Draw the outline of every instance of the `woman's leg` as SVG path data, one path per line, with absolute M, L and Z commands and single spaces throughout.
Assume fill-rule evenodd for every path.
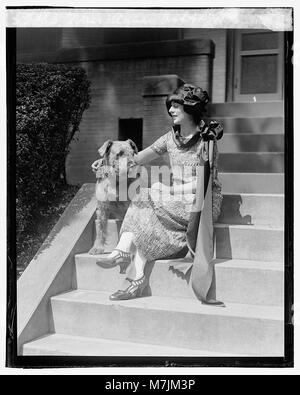
M 127 279 L 130 280 L 130 285 L 125 289 L 121 291 L 119 290 L 110 296 L 110 300 L 126 300 L 131 299 L 142 296 L 144 291 L 147 286 L 147 280 L 144 274 L 144 268 L 147 261 L 146 259 L 139 249 L 137 248 L 134 260 L 131 264 L 127 273 Z
M 123 232 L 117 245 L 114 250 L 110 253 L 108 257 L 111 258 L 112 258 L 118 255 L 118 251 L 116 250 L 120 250 L 127 253 L 134 252 L 134 246 L 133 242 L 134 238 L 134 234 L 131 232 Z
M 138 280 L 142 278 L 144 274 L 144 268 L 147 261 L 145 257 L 139 249 L 137 249 L 135 255 L 134 259 L 128 270 L 127 275 L 131 280 Z

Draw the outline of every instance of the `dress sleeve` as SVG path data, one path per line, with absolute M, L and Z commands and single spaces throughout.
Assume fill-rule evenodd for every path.
M 167 142 L 169 134 L 169 132 L 168 132 L 155 141 L 150 147 L 153 151 L 160 155 L 161 155 L 167 152 Z

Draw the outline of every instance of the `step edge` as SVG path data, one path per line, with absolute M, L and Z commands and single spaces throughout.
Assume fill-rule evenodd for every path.
M 221 147 L 219 147 L 219 157 L 223 155 L 268 155 L 279 156 L 284 155 L 284 151 L 249 151 L 231 152 L 223 152 L 221 151 Z
M 266 115 L 256 116 L 255 117 L 250 115 L 251 116 L 244 115 L 246 116 L 241 115 L 235 116 L 208 116 L 207 119 L 218 119 L 222 120 L 222 119 L 226 120 L 231 119 L 238 119 L 236 120 L 245 119 L 250 119 L 254 120 L 258 119 L 262 120 L 263 119 L 277 119 L 284 120 L 286 116 L 282 115 L 278 115 L 274 116 L 270 114 Z
M 221 265 L 221 263 L 223 267 L 234 267 L 239 268 L 252 269 L 276 271 L 283 271 L 284 265 L 281 261 L 264 261 L 254 260 L 232 259 L 220 258 L 216 258 L 211 262 L 216 265 Z M 186 258 L 172 259 L 159 259 L 155 261 L 155 265 L 168 265 L 173 262 L 178 262 L 179 260 L 182 262 L 189 262 L 193 261 L 187 257 Z M 76 263 L 81 260 L 84 259 L 84 260 L 89 259 L 92 263 L 98 259 L 98 255 L 90 255 L 86 253 L 75 254 L 75 259 L 79 260 Z
M 284 227 L 272 227 L 269 225 L 247 225 L 239 224 L 221 223 L 215 223 L 214 226 L 214 228 L 221 229 L 229 228 L 236 229 L 238 228 L 243 229 L 254 231 L 255 230 L 269 230 L 273 231 L 284 232 Z
M 148 343 L 130 342 L 114 339 L 99 338 L 95 338 L 83 336 L 77 336 L 69 335 L 58 333 L 49 333 L 42 337 L 37 338 L 23 345 L 23 348 L 27 348 L 37 350 L 41 350 L 41 345 L 35 344 L 37 342 L 43 339 L 54 338 L 62 339 L 60 340 L 67 339 L 72 340 L 84 343 L 90 341 L 94 342 L 95 344 L 100 346 L 103 342 L 110 343 L 114 345 L 118 345 L 120 344 L 125 346 L 140 347 L 147 347 L 155 349 L 166 349 L 177 351 L 175 350 L 186 352 L 200 352 L 213 355 L 228 356 L 232 354 L 224 353 L 218 353 L 213 351 L 198 349 L 190 349 L 186 347 L 182 347 L 164 346 L 161 345 Z M 47 348 L 52 349 L 53 345 L 48 345 Z M 243 356 L 243 354 L 234 354 L 238 356 Z M 44 344 L 43 346 L 46 348 Z
M 285 197 L 285 194 L 283 193 L 269 193 L 271 194 L 265 193 L 239 193 L 235 192 L 231 193 L 225 192 L 221 194 L 224 196 L 233 196 L 258 197 L 274 197 L 279 199 L 279 198 L 281 199 Z
M 260 137 L 264 136 L 266 139 L 269 138 L 271 137 L 269 136 L 279 136 L 281 137 L 285 135 L 282 133 L 277 132 L 264 134 L 265 133 L 254 132 L 250 133 L 246 133 L 238 132 L 240 133 L 229 132 L 225 131 L 223 136 L 221 140 L 220 141 L 220 145 L 222 142 L 224 137 L 227 136 L 233 137 L 246 136 L 256 137 Z
M 171 311 L 169 305 L 167 309 L 165 306 L 147 306 L 140 304 L 130 304 L 134 301 L 141 304 L 145 298 L 135 299 L 128 301 L 122 301 L 118 302 L 109 300 L 109 292 L 90 290 L 74 290 L 51 297 L 51 303 L 67 303 L 76 304 L 80 303 L 86 305 L 99 305 L 114 306 L 119 309 L 124 308 L 145 309 L 156 311 L 166 311 L 175 313 L 198 314 L 212 316 L 221 316 L 234 318 L 262 320 L 278 322 L 282 322 L 284 318 L 284 308 L 279 306 L 266 306 L 246 304 L 226 303 L 226 307 L 219 307 L 203 305 L 195 300 L 193 305 L 196 305 L 196 301 L 199 308 L 197 311 L 179 309 L 179 308 L 174 301 L 178 300 L 182 301 L 185 298 L 180 298 L 157 296 L 151 296 L 151 299 L 156 301 L 169 301 L 173 303 L 173 308 Z M 87 300 L 83 298 L 75 300 L 71 299 L 71 295 L 83 293 L 82 292 L 97 296 L 102 296 L 103 300 Z M 246 313 L 242 314 L 233 311 L 237 307 Z M 253 310 L 251 314 L 246 315 L 247 309 Z M 263 315 L 266 311 L 268 315 Z
M 219 176 L 221 176 L 224 174 L 229 175 L 227 174 L 236 175 L 243 175 L 262 176 L 266 176 L 270 177 L 271 176 L 279 176 L 283 177 L 285 174 L 284 172 L 280 172 L 276 173 L 272 172 L 268 173 L 258 172 L 260 173 L 254 172 L 219 172 Z

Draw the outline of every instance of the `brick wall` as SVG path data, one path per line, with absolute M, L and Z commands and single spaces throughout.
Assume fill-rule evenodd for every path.
M 227 29 L 199 29 L 182 29 L 184 39 L 210 39 L 214 42 L 215 46 L 215 57 L 213 61 L 212 92 L 212 102 L 222 102 L 226 101 L 226 63 L 227 41 Z
M 67 179 L 70 184 L 94 181 L 94 175 L 90 169 L 90 164 L 98 158 L 97 149 L 108 139 L 118 139 L 118 126 L 119 118 L 143 118 L 143 148 L 147 147 L 170 128 L 171 120 L 167 113 L 165 105 L 165 97 L 153 97 L 148 101 L 143 100 L 143 77 L 153 75 L 178 74 L 184 81 L 194 83 L 210 91 L 211 85 L 209 78 L 210 68 L 209 55 L 193 55 L 191 56 L 178 56 L 159 58 L 91 62 L 84 62 L 80 64 L 87 70 L 88 77 L 92 83 L 91 88 L 92 102 L 90 107 L 85 113 L 80 127 L 81 131 L 78 135 L 78 139 L 72 143 L 71 151 L 66 164 Z
M 213 64 L 213 82 L 212 101 L 217 102 L 225 102 L 226 78 L 226 45 L 227 29 L 133 29 L 110 29 L 88 28 L 17 28 L 17 57 L 18 61 L 36 61 L 33 55 L 42 53 L 41 61 L 50 61 L 43 58 L 49 50 L 58 52 L 63 49 L 70 48 L 80 48 L 83 53 L 87 47 L 98 47 L 114 41 L 119 42 L 122 40 L 144 41 L 149 39 L 156 40 L 167 40 L 179 38 L 184 39 L 211 39 L 215 45 L 215 56 Z M 174 71 L 178 76 L 180 72 Z M 112 36 L 114 30 L 117 32 Z M 51 56 L 53 59 L 53 52 Z
M 88 78 L 91 82 L 91 93 L 92 101 L 89 109 L 85 112 L 75 141 L 71 145 L 71 150 L 66 163 L 66 171 L 68 183 L 73 184 L 94 181 L 94 175 L 90 169 L 91 163 L 98 158 L 98 148 L 108 139 L 118 139 L 119 119 L 138 118 L 143 118 L 143 148 L 147 147 L 170 128 L 171 120 L 166 111 L 165 102 L 166 92 L 162 98 L 152 98 L 147 104 L 143 99 L 143 78 L 149 76 L 155 76 L 175 74 L 185 81 L 200 86 L 212 94 L 212 60 L 215 54 L 215 46 L 211 39 L 202 40 L 197 39 L 170 40 L 151 42 L 106 45 L 86 47 L 69 45 L 66 49 L 66 42 L 60 40 L 60 46 L 57 51 L 39 52 L 40 51 L 18 53 L 18 62 L 40 62 L 65 63 L 79 65 L 86 69 Z

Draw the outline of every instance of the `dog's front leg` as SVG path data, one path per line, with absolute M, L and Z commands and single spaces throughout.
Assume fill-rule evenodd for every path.
M 90 249 L 89 254 L 94 255 L 100 254 L 104 252 L 105 248 L 105 243 L 107 226 L 108 210 L 108 203 L 106 202 L 100 202 L 98 201 L 96 212 L 96 216 L 95 225 L 96 235 L 94 244 L 92 248 Z

